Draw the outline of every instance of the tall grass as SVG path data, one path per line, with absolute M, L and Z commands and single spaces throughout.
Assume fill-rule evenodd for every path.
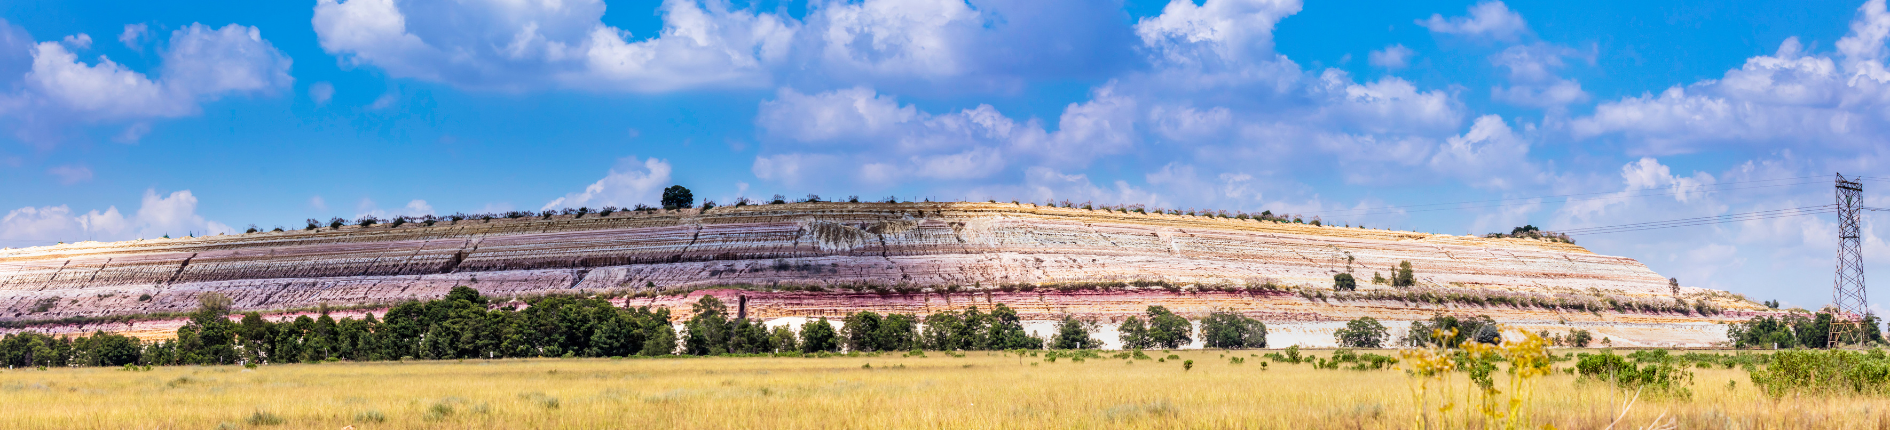
M 503 428 L 1405 428 L 1418 412 L 1406 387 L 1410 377 L 1398 370 L 1317 370 L 1312 363 L 1239 364 L 1227 357 L 1257 357 L 1266 350 L 1151 351 L 1195 362 L 1192 370 L 1184 370 L 1183 360 L 1144 360 L 1083 354 L 1084 361 L 996 352 L 815 358 L 539 359 L 269 365 L 250 370 L 235 366 L 175 366 L 135 372 L 109 368 L 0 369 L 0 429 L 216 428 L 224 424 L 242 428 Z M 1694 397 L 1639 399 L 1623 414 L 1623 406 L 1633 394 L 1613 384 L 1589 382 L 1562 371 L 1574 362 L 1559 360 L 1533 391 L 1529 427 L 1603 428 L 1620 415 L 1623 429 L 1673 419 L 1682 428 L 1881 428 L 1890 425 L 1881 396 L 1833 396 L 1808 399 L 1769 396 L 1750 384 L 1745 370 L 1715 366 L 1695 369 Z M 1309 352 L 1318 359 L 1330 359 L 1330 352 Z

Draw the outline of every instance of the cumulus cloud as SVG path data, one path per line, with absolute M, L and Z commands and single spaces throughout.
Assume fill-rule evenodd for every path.
M 1865 2 L 1851 24 L 1851 32 L 1837 42 L 1838 52 L 1827 54 L 1808 53 L 1795 37 L 1784 41 L 1773 55 L 1751 57 L 1739 68 L 1726 72 L 1723 78 L 1673 86 L 1661 92 L 1604 102 L 1597 106 L 1592 115 L 1574 120 L 1570 126 L 1575 138 L 1586 139 L 1601 136 L 1623 136 L 1634 151 L 1646 154 L 1669 154 L 1694 152 L 1713 144 L 1752 145 L 1786 144 L 1815 151 L 1862 150 L 1873 158 L 1882 158 L 1881 137 L 1890 125 L 1880 112 L 1890 106 L 1890 72 L 1885 71 L 1883 43 L 1890 20 L 1882 0 Z
M 63 42 L 40 42 L 30 47 L 30 67 L 24 74 L 22 91 L 5 97 L 13 103 L 0 103 L 0 115 L 16 120 L 19 132 L 30 140 L 43 141 L 55 140 L 60 128 L 73 123 L 109 123 L 197 115 L 202 103 L 233 95 L 270 94 L 291 84 L 292 80 L 288 73 L 291 61 L 262 37 L 258 28 L 233 24 L 220 28 L 194 24 L 173 32 L 167 46 L 161 50 L 156 79 L 101 56 L 89 65 L 77 53 L 90 45 L 88 36 L 69 37 Z M 18 44 L 23 33 L 0 20 L 0 34 L 10 34 L 0 44 Z M 144 132 L 128 133 L 132 142 Z
M 136 24 L 127 24 L 117 39 L 126 46 L 135 50 L 142 50 L 142 40 L 150 36 L 149 27 L 145 24 L 140 23 Z
M 1279 20 L 1298 12 L 1303 5 L 1297 0 L 1209 0 L 1198 6 L 1191 0 L 1176 0 L 1170 2 L 1159 16 L 1141 19 L 1134 28 L 1155 63 L 1170 67 L 1216 70 L 1241 69 L 1277 62 L 1284 59 L 1273 51 L 1272 30 Z
M 661 196 L 661 190 L 670 184 L 671 166 L 666 160 L 651 158 L 640 161 L 634 156 L 620 159 L 603 178 L 593 183 L 580 192 L 568 194 L 543 205 L 541 209 L 614 206 L 629 207 L 639 204 L 657 206 Z
M 67 206 L 23 207 L 10 211 L 0 219 L 0 241 L 11 247 L 45 245 L 86 240 L 112 241 L 166 236 L 179 237 L 193 234 L 198 236 L 233 233 L 233 229 L 221 223 L 207 220 L 196 212 L 198 200 L 189 190 L 182 190 L 161 196 L 156 190 L 145 190 L 138 211 L 128 216 L 123 214 L 114 206 L 103 211 L 93 210 L 79 215 Z
M 1389 69 L 1400 69 L 1408 67 L 1410 59 L 1416 55 L 1414 51 L 1400 44 L 1394 44 L 1383 49 L 1370 52 L 1368 56 L 1368 63 L 1374 66 Z
M 985 80 L 1044 73 L 1084 75 L 1120 67 L 1113 52 L 1122 50 L 1128 33 L 1117 25 L 1123 17 L 1080 1 L 996 2 L 978 7 L 963 0 L 818 0 L 808 3 L 804 22 L 786 14 L 736 8 L 721 0 L 664 0 L 657 9 L 664 26 L 655 35 L 639 36 L 603 23 L 603 1 L 522 2 L 495 0 L 456 1 L 320 0 L 315 7 L 314 26 L 321 46 L 347 65 L 378 67 L 397 77 L 440 82 L 464 88 L 516 91 L 546 88 L 598 91 L 661 92 L 697 88 L 773 86 L 776 81 L 823 82 L 846 79 L 889 81 Z
M 1502 1 L 1488 1 L 1469 7 L 1470 16 L 1446 18 L 1439 14 L 1434 14 L 1429 18 L 1415 22 L 1435 33 L 1454 35 L 1473 38 L 1487 38 L 1502 41 L 1514 41 L 1529 33 L 1528 25 L 1520 15 L 1512 11 Z
M 1461 178 L 1470 185 L 1493 188 L 1507 188 L 1513 186 L 1533 172 L 1534 166 L 1528 159 L 1529 143 L 1524 137 L 1519 135 L 1498 115 L 1485 115 L 1476 120 L 1469 131 L 1462 135 L 1449 138 L 1430 159 L 1430 166 L 1436 171 Z
M 659 91 L 696 86 L 752 86 L 768 84 L 763 63 L 782 59 L 794 29 L 777 16 L 731 9 L 727 3 L 666 0 L 659 9 L 666 24 L 656 37 L 633 42 L 628 32 L 601 23 L 605 4 L 600 0 L 582 0 L 555 2 L 459 1 L 321 0 L 315 5 L 313 22 L 321 47 L 349 65 L 378 67 L 397 77 L 421 79 L 472 88 L 518 90 L 547 86 L 604 87 L 626 91 Z
M 1056 123 L 1058 131 L 1047 131 L 1039 119 L 1014 120 L 988 105 L 940 114 L 923 112 L 910 105 L 900 105 L 896 98 L 862 87 L 806 95 L 788 88 L 780 90 L 775 99 L 762 102 L 756 125 L 763 131 L 774 154 L 758 156 L 752 171 L 761 179 L 796 184 L 809 183 L 805 175 L 830 175 L 851 170 L 860 182 L 883 185 L 909 179 L 973 179 L 991 176 L 1010 162 L 1024 160 L 1057 165 L 1082 165 L 1099 156 L 1120 153 L 1134 144 L 1135 101 L 1114 94 L 1111 86 L 1096 89 L 1089 101 L 1067 105 Z M 846 154 L 820 153 L 848 149 Z

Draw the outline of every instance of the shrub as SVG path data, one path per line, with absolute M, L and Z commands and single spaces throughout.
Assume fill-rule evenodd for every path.
M 1340 346 L 1351 348 L 1381 348 L 1389 338 L 1387 328 L 1374 318 L 1368 316 L 1364 316 L 1348 322 L 1346 327 L 1335 332 L 1335 337 Z
M 1581 348 L 1587 347 L 1593 340 L 1592 333 L 1587 330 L 1570 329 L 1568 336 L 1565 338 L 1568 345 Z
M 662 195 L 661 202 L 663 209 L 668 210 L 672 210 L 690 208 L 693 206 L 694 198 L 690 190 L 679 185 L 673 185 L 664 190 Z
M 1334 289 L 1338 291 L 1356 291 L 1357 283 L 1354 277 L 1349 273 L 1341 273 L 1334 276 Z
M 1399 265 L 1393 270 L 1393 277 L 1391 281 L 1392 286 L 1399 287 L 1409 287 L 1415 285 L 1415 279 L 1412 264 L 1408 261 L 1401 261 Z
M 1611 382 L 1625 389 L 1643 390 L 1655 394 L 1682 398 L 1690 396 L 1691 390 L 1685 386 L 1692 382 L 1693 374 L 1682 367 L 1663 350 L 1639 351 L 1631 356 L 1643 364 L 1638 366 L 1612 353 L 1590 354 L 1581 354 L 1575 369 L 1581 377 L 1598 381 Z
M 1790 393 L 1876 395 L 1890 393 L 1890 358 L 1882 349 L 1873 349 L 1869 353 L 1841 350 L 1813 351 L 1781 351 L 1772 355 L 1770 364 L 1763 369 L 1751 372 L 1751 381 L 1773 397 L 1780 397 Z
M 282 417 L 265 411 L 255 411 L 246 421 L 248 424 L 256 426 L 275 425 L 283 424 L 285 421 Z
M 347 220 L 340 217 L 332 217 L 329 223 L 329 227 L 332 229 L 337 229 L 348 224 Z

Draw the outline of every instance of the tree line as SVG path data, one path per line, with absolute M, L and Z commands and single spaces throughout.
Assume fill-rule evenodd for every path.
M 1099 324 L 1065 315 L 1045 337 L 1026 331 L 1017 311 L 999 303 L 987 312 L 976 307 L 924 315 L 862 311 L 844 317 L 838 327 L 825 318 L 815 318 L 796 328 L 783 325 L 771 329 L 758 321 L 735 317 L 719 299 L 706 295 L 691 305 L 692 316 L 676 325 L 668 309 L 614 305 L 598 297 L 547 296 L 526 300 L 523 305 L 495 303 L 462 285 L 438 300 L 402 302 L 378 316 L 370 313 L 358 318 L 335 318 L 326 312 L 273 322 L 254 311 L 232 321 L 229 298 L 207 293 L 174 339 L 149 342 L 111 332 L 65 337 L 27 331 L 0 337 L 0 363 L 11 367 L 165 365 L 489 358 L 663 356 L 667 355 L 782 354 L 933 350 L 1096 349 L 1104 344 L 1094 337 Z M 1119 325 L 1122 343 L 1130 349 L 1177 348 L 1195 341 L 1194 323 L 1160 306 L 1150 306 L 1144 316 L 1131 317 Z M 1266 346 L 1264 323 L 1224 310 L 1201 320 L 1200 337 L 1211 348 L 1258 348 Z

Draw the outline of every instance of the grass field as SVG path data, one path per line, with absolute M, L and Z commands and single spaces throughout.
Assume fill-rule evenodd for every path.
M 740 358 L 466 360 L 458 361 L 275 365 L 259 367 L 158 367 L 146 372 L 101 368 L 16 369 L 0 371 L 0 429 L 52 429 L 379 428 L 773 428 L 1413 428 L 1412 379 L 1401 370 L 1323 370 L 1308 364 L 1261 363 L 1253 351 L 1176 351 L 1180 361 L 1092 359 L 1077 362 L 972 351 L 961 358 L 933 351 L 924 357 Z M 1690 399 L 1639 398 L 1617 428 L 1642 428 L 1658 422 L 1685 428 L 1890 428 L 1890 401 L 1867 397 L 1769 398 L 1753 388 L 1742 369 L 1696 368 Z M 1536 390 L 1534 424 L 1566 429 L 1607 427 L 1629 394 L 1558 371 L 1573 364 L 1565 360 Z M 1468 392 L 1464 377 L 1454 376 L 1455 390 Z M 1244 365 L 1228 362 L 1232 356 L 1246 357 Z M 1184 370 L 1181 360 L 1194 360 L 1193 369 Z

